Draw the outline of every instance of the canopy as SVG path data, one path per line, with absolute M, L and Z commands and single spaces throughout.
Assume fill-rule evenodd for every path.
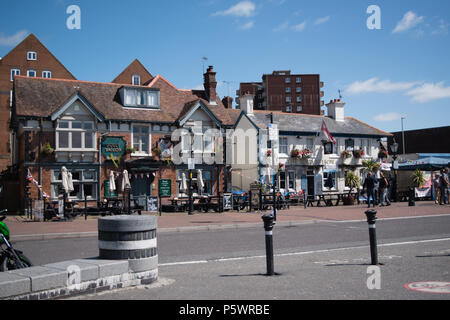
M 418 169 L 422 170 L 431 171 L 442 169 L 448 166 L 450 162 L 450 158 L 446 158 L 428 157 L 429 158 L 425 158 L 417 160 L 409 160 L 405 163 L 399 164 L 399 170 L 414 170 Z

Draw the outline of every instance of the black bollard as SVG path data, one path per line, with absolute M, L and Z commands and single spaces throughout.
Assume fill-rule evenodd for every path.
M 410 187 L 409 190 L 409 206 L 415 206 L 415 193 L 414 188 Z
M 267 275 L 271 276 L 275 275 L 274 269 L 274 265 L 273 242 L 273 227 L 275 224 L 274 220 L 274 216 L 272 214 L 270 215 L 266 215 L 262 216 L 262 218 L 264 222 L 265 236 L 266 250 L 266 255 Z
M 374 265 L 378 265 L 377 243 L 376 234 L 376 224 L 377 216 L 376 218 L 377 211 L 373 210 L 369 210 L 365 212 L 369 226 L 370 249 L 371 253 L 371 264 Z

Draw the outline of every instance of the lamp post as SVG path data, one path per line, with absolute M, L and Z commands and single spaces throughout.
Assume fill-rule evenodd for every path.
M 401 118 L 402 132 L 402 141 L 403 155 L 405 155 L 405 140 L 404 129 L 403 120 L 407 118 L 403 117 Z
M 395 202 L 398 202 L 398 180 L 397 182 L 398 174 L 397 172 L 398 168 L 398 164 L 397 160 L 398 156 L 398 143 L 397 143 L 394 138 L 394 143 L 390 146 L 391 150 L 393 153 L 393 162 L 392 167 L 394 171 L 395 181 L 393 188 L 393 189 L 395 193 Z

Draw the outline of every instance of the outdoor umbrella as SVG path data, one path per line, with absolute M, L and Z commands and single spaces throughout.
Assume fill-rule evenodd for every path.
M 187 186 L 187 182 L 185 173 L 183 171 L 182 175 L 182 179 L 180 188 L 180 192 L 182 192 L 182 193 L 187 191 L 188 187 Z
M 72 193 L 70 192 L 74 191 L 72 176 L 71 172 L 68 172 L 67 177 L 68 177 L 67 181 L 68 179 L 68 193 Z
M 110 171 L 109 184 L 109 188 L 110 192 L 112 192 L 116 190 L 115 180 L 114 176 L 114 172 L 112 171 Z
M 69 174 L 68 171 L 66 167 L 62 167 L 61 171 L 62 179 L 62 185 L 65 193 L 67 194 L 73 191 L 73 186 L 71 178 L 70 181 L 69 183 Z M 70 176 L 71 177 L 71 174 Z
M 199 191 L 201 193 L 204 187 L 204 183 L 202 175 L 202 171 L 201 170 L 197 170 L 197 179 Z
M 131 187 L 127 170 L 125 170 L 123 171 L 122 184 L 122 192 L 126 189 L 130 189 Z

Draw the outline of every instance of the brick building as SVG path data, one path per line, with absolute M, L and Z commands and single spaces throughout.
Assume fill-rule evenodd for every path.
M 12 101 L 12 93 L 14 76 L 19 75 L 33 77 L 54 78 L 69 79 L 74 80 L 75 78 L 55 56 L 39 41 L 35 35 L 31 34 L 0 60 L 0 172 L 6 170 L 11 164 L 13 160 L 11 157 L 11 144 L 14 139 L 11 135 L 10 126 L 10 120 Z
M 220 147 L 221 139 L 215 137 L 202 139 L 200 145 L 190 146 L 188 140 L 192 133 L 203 138 L 206 129 L 215 129 L 221 132 L 234 124 L 216 91 L 216 74 L 210 66 L 204 76 L 204 90 L 180 90 L 158 74 L 146 85 L 121 84 L 129 81 L 131 76 L 140 70 L 125 70 L 115 81 L 120 83 L 101 83 L 72 80 L 33 78 L 17 76 L 14 83 L 13 125 L 18 138 L 15 152 L 17 159 L 21 198 L 24 194 L 26 177 L 28 171 L 54 202 L 62 192 L 61 170 L 63 165 L 73 174 L 74 190 L 68 197 L 73 200 L 83 200 L 85 195 L 89 202 L 100 201 L 111 194 L 107 182 L 112 171 L 119 187 L 124 168 L 128 171 L 133 195 L 157 195 L 157 180 L 162 179 L 171 179 L 172 196 L 183 193 L 180 187 L 183 174 L 187 172 L 187 163 L 176 164 L 172 155 L 181 149 L 181 156 L 195 158 L 196 168 L 193 185 L 197 185 L 197 175 L 201 173 L 205 187 L 197 192 L 207 194 L 216 194 L 223 191 L 226 184 L 223 164 L 207 164 L 204 160 L 205 154 L 216 154 Z M 170 138 L 177 129 L 186 129 L 177 143 Z M 36 187 L 31 186 L 31 198 L 36 199 L 42 196 Z M 141 80 L 145 81 L 146 73 L 141 73 Z
M 146 85 L 151 82 L 154 78 L 150 72 L 146 69 L 138 59 L 135 59 L 132 63 L 119 74 L 111 83 L 123 84 L 142 85 Z
M 320 75 L 316 74 L 303 75 L 301 74 L 291 74 L 290 70 L 285 71 L 275 71 L 271 74 L 264 74 L 262 77 L 262 82 L 248 82 L 240 84 L 240 89 L 236 92 L 237 96 L 236 102 L 239 104 L 239 98 L 246 93 L 251 93 L 254 97 L 254 104 L 255 110 L 279 111 L 291 113 L 297 113 L 317 115 L 323 115 L 321 108 L 325 103 L 320 99 L 324 96 L 324 91 L 320 91 L 324 84 L 320 80 Z

